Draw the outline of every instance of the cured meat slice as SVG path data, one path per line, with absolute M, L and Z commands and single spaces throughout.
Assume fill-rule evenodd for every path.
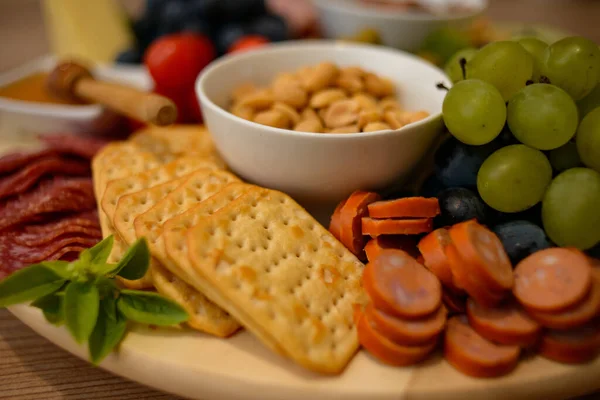
M 49 148 L 54 150 L 59 153 L 66 154 L 70 154 L 91 160 L 98 151 L 108 143 L 108 141 L 96 138 L 83 136 L 78 136 L 66 134 L 41 135 L 40 138 Z
M 95 228 L 100 226 L 98 213 L 96 209 L 90 210 L 68 215 L 61 215 L 48 221 L 43 221 L 39 223 L 26 225 L 22 230 L 26 233 L 32 233 L 32 234 L 48 232 L 64 229 L 71 226 Z
M 42 182 L 37 188 L 7 201 L 4 205 L 0 206 L 0 230 L 5 229 L 17 224 L 31 221 L 43 214 L 59 212 L 76 211 L 82 211 L 94 209 L 96 204 L 93 192 L 92 180 L 89 178 L 57 178 L 52 180 Z
M 52 175 L 85 176 L 90 174 L 90 167 L 88 162 L 76 160 L 71 160 L 54 155 L 49 155 L 38 159 L 16 172 L 0 180 L 0 199 L 13 195 L 24 193 L 37 183 L 44 175 Z
M 8 154 L 0 157 L 0 174 L 4 174 L 12 172 L 41 158 L 51 155 L 55 155 L 56 151 L 52 149 L 45 149 L 35 152 L 22 153 L 22 152 Z

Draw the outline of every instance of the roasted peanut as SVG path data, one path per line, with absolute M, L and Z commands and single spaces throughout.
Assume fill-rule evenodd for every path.
M 359 127 L 355 124 L 351 125 L 349 125 L 341 127 L 331 129 L 328 133 L 356 133 L 360 132 L 360 131 Z
M 300 116 L 296 110 L 288 105 L 284 103 L 280 102 L 276 102 L 273 106 L 272 110 L 276 110 L 281 112 L 286 115 L 291 122 L 292 126 L 293 125 L 297 124 L 301 120 Z
M 361 110 L 372 109 L 378 108 L 377 107 L 377 99 L 373 96 L 369 94 L 362 92 L 360 92 L 355 94 L 352 98 L 352 99 L 358 103 Z
M 232 107 L 231 112 L 235 115 L 241 118 L 252 121 L 254 117 L 254 110 L 250 107 L 238 104 L 237 104 Z
M 404 119 L 401 119 L 398 112 L 396 111 L 386 111 L 384 114 L 384 120 L 391 128 L 392 129 L 398 129 L 404 126 L 404 123 L 400 122 Z
M 301 82 L 297 75 L 296 75 L 292 73 L 283 72 L 285 73 L 280 73 L 274 78 L 272 85 L 274 85 L 272 86 L 294 84 L 292 85 L 300 86 Z
M 308 73 L 304 81 L 304 85 L 307 90 L 311 92 L 315 92 L 331 85 L 334 83 L 339 71 L 336 65 L 332 63 L 328 62 L 324 62 L 317 65 L 313 70 Z
M 395 92 L 395 88 L 393 83 L 390 79 L 383 78 L 371 73 L 368 73 L 365 78 L 365 85 L 367 92 L 377 97 L 383 97 L 393 95 Z
M 333 88 L 328 89 L 323 89 L 313 94 L 309 102 L 310 107 L 318 109 L 327 107 L 336 101 L 341 100 L 346 98 L 345 92 L 341 89 Z
M 345 100 L 341 100 L 334 103 L 328 108 L 325 114 L 324 119 L 326 126 L 330 128 L 337 128 L 347 126 L 355 123 L 358 119 L 359 106 L 354 100 L 349 99 Z
M 271 109 L 257 114 L 254 118 L 254 122 L 265 125 L 277 128 L 288 129 L 290 125 L 290 120 L 285 114 L 280 111 Z
M 395 110 L 402 110 L 402 108 L 400 104 L 395 97 L 391 96 L 390 96 L 383 98 L 378 104 L 382 111 Z
M 322 125 L 320 120 L 316 119 L 308 119 L 300 122 L 294 126 L 294 130 L 296 131 L 307 132 L 322 133 L 323 131 L 323 125 Z
M 362 80 L 360 77 L 347 74 L 340 74 L 336 81 L 336 85 L 344 90 L 349 93 L 355 93 L 360 92 L 364 90 L 364 85 Z
M 425 111 L 418 111 L 413 113 L 412 114 L 410 118 L 409 117 L 408 123 L 413 123 L 429 117 L 429 113 Z
M 357 66 L 346 66 L 348 67 L 344 67 L 340 68 L 340 74 L 343 75 L 361 77 L 365 76 L 366 72 L 361 68 Z
M 325 117 L 327 113 L 328 109 L 329 108 L 323 108 L 318 111 L 318 115 L 322 121 L 325 121 Z
M 308 99 L 308 95 L 305 89 L 295 84 L 290 83 L 286 84 L 280 84 L 273 87 L 273 96 L 275 101 L 284 103 L 294 108 L 298 109 L 304 107 L 307 103 Z
M 366 110 L 360 111 L 357 124 L 358 124 L 359 128 L 363 128 L 365 126 L 370 123 L 375 122 L 381 121 L 383 117 L 382 112 L 376 109 L 369 109 L 371 110 Z
M 363 132 L 371 132 L 383 130 L 388 130 L 392 128 L 387 124 L 383 122 L 371 122 L 363 127 Z
M 274 98 L 273 93 L 269 90 L 265 89 L 261 89 L 248 94 L 242 97 L 237 105 L 250 107 L 255 110 L 262 110 L 270 108 L 274 102 Z
M 253 93 L 259 90 L 258 87 L 251 83 L 244 83 L 235 88 L 232 94 L 232 98 L 234 102 L 238 102 L 244 97 L 249 94 Z
M 316 112 L 316 111 L 311 108 L 305 108 L 301 113 L 301 120 L 316 120 L 321 121 L 321 119 L 317 113 Z

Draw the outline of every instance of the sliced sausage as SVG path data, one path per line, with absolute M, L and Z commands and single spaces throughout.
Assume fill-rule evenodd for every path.
M 520 262 L 515 269 L 515 284 L 513 292 L 515 296 L 525 308 L 539 311 L 552 312 L 563 310 L 581 301 L 588 293 L 592 283 L 592 269 L 588 260 L 582 252 L 561 248 L 551 248 L 534 253 Z
M 488 378 L 497 377 L 507 374 L 513 370 L 517 365 L 521 349 L 517 346 L 512 346 L 496 344 L 484 338 L 475 331 L 469 324 L 465 316 L 454 316 L 448 320 L 444 341 L 444 357 L 454 368 L 467 375 L 475 377 L 484 377 Z
M 531 317 L 545 327 L 553 329 L 569 329 L 584 325 L 600 314 L 600 279 L 594 278 L 591 288 L 588 294 L 583 300 L 568 308 L 557 312 L 546 312 L 531 310 L 528 311 Z
M 373 237 L 377 237 L 381 235 L 411 235 L 431 232 L 433 228 L 433 218 L 403 219 L 380 219 L 380 220 L 367 217 L 362 217 L 362 234 Z
M 416 242 L 412 237 L 399 235 L 391 235 L 387 236 L 379 236 L 368 241 L 365 247 L 366 256 L 368 260 L 372 260 L 378 256 L 383 249 L 398 249 L 406 252 L 415 258 L 419 256 L 419 253 L 416 246 Z
M 331 217 L 329 228 L 329 231 L 333 234 L 335 238 L 341 241 L 341 209 L 345 204 L 347 200 L 342 200 L 336 207 Z
M 363 235 L 362 228 L 362 218 L 367 214 L 368 210 L 367 205 L 381 198 L 377 193 L 372 192 L 356 191 L 349 197 L 343 206 L 340 211 L 340 241 L 354 254 L 364 260 L 364 246 L 366 241 Z
M 365 290 L 376 308 L 391 315 L 406 318 L 419 318 L 429 315 L 438 309 L 441 304 L 441 285 L 438 279 L 427 269 L 404 251 L 393 249 L 384 249 L 378 257 L 368 263 L 364 269 L 362 281 Z
M 446 252 L 446 248 L 452 243 L 449 233 L 446 229 L 440 228 L 423 237 L 418 244 L 418 248 L 424 259 L 424 264 L 441 282 L 444 286 L 456 291 L 459 289 L 456 287 Z
M 442 306 L 431 315 L 418 319 L 405 319 L 391 316 L 375 308 L 372 303 L 369 303 L 364 310 L 365 317 L 374 328 L 377 331 L 391 340 L 399 344 L 408 346 L 413 345 L 424 345 L 436 341 L 438 336 L 443 330 L 445 326 L 447 314 L 446 308 Z
M 432 218 L 440 214 L 440 210 L 439 203 L 437 198 L 410 197 L 392 200 L 372 202 L 368 207 L 370 217 L 379 219 L 382 218 Z
M 540 345 L 538 350 L 540 355 L 551 360 L 556 361 L 561 363 L 576 364 L 586 363 L 596 358 L 600 350 L 600 328 L 597 322 L 572 330 L 562 331 L 552 330 L 545 333 L 542 337 Z
M 471 274 L 475 275 L 477 279 L 482 281 L 489 289 L 496 291 L 505 291 L 512 290 L 514 283 L 514 279 L 512 265 L 502 243 L 496 234 L 474 220 L 470 220 L 453 225 L 449 232 L 453 243 L 463 261 L 467 263 Z
M 464 313 L 466 310 L 466 295 L 456 293 L 451 291 L 447 289 L 443 289 L 442 294 L 442 301 L 448 310 L 449 314 Z
M 394 342 L 377 332 L 362 313 L 358 320 L 357 330 L 359 342 L 368 352 L 383 363 L 395 366 L 406 366 L 416 364 L 428 357 L 434 349 L 437 343 L 435 341 L 426 345 L 420 346 L 402 346 Z
M 472 299 L 467 300 L 467 315 L 470 324 L 477 333 L 488 340 L 505 345 L 514 345 L 522 347 L 529 347 L 536 344 L 541 334 L 542 329 L 540 325 L 530 318 L 525 311 L 520 308 L 515 302 L 510 302 L 491 308 L 486 307 L 477 303 Z

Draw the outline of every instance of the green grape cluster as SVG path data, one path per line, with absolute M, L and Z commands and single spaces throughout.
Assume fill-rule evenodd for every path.
M 588 249 L 600 244 L 600 49 L 596 43 L 581 37 L 568 37 L 549 45 L 536 38 L 521 38 L 510 41 L 493 42 L 479 49 L 467 48 L 456 53 L 445 66 L 445 71 L 454 84 L 448 91 L 442 109 L 444 121 L 449 132 L 459 141 L 470 146 L 484 146 L 488 144 L 496 149 L 480 166 L 477 173 L 477 189 L 482 200 L 490 207 L 504 214 L 519 213 L 530 209 L 541 202 L 541 220 L 546 233 L 552 242 L 558 245 Z M 514 139 L 497 145 L 507 133 Z

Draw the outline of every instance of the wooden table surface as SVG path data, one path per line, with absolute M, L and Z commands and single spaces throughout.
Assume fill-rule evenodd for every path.
M 11 315 L 7 310 L 0 310 L 0 400 L 54 400 L 62 399 L 71 400 L 84 399 L 88 400 L 119 399 L 175 400 L 180 398 L 153 390 L 118 377 L 94 367 L 62 350 L 38 335 Z M 492 0 L 488 15 L 495 21 L 522 21 L 549 24 L 600 42 L 600 29 L 597 22 L 600 11 L 600 1 L 592 0 Z M 0 72 L 14 67 L 49 51 L 38 0 L 0 0 Z M 121 0 L 131 9 L 138 8 L 141 0 Z M 599 398 L 600 394 L 585 397 L 590 400 Z

